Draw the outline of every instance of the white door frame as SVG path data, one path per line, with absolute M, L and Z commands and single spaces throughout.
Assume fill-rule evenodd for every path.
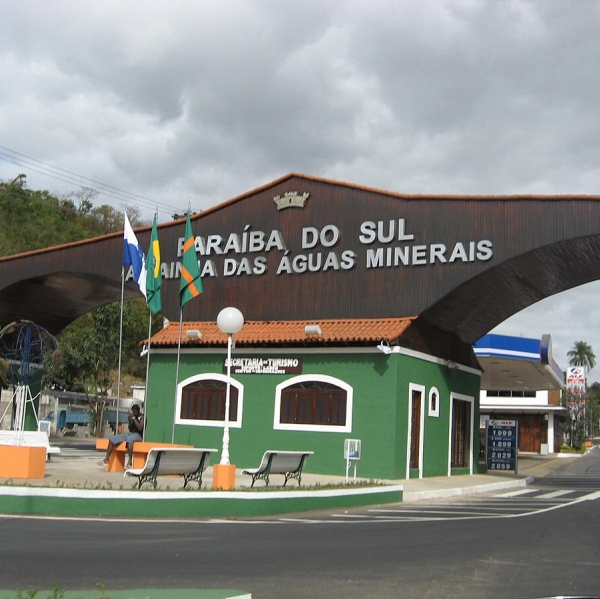
M 406 471 L 405 476 L 407 480 L 410 476 L 410 456 L 412 436 L 412 401 L 413 391 L 421 392 L 420 422 L 419 439 L 419 451 L 418 464 L 419 478 L 423 478 L 424 432 L 425 406 L 425 386 L 413 383 L 409 383 L 408 401 L 407 446 Z
M 475 407 L 474 397 L 465 395 L 459 393 L 451 392 L 450 395 L 449 431 L 448 440 L 448 476 L 451 476 L 452 447 L 453 415 L 453 408 L 454 400 L 466 401 L 471 404 L 471 412 L 469 432 L 469 449 L 468 453 L 469 457 L 469 474 L 473 474 L 473 443 L 474 421 L 474 405 Z

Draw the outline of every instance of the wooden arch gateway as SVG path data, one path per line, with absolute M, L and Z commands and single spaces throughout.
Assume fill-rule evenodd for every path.
M 347 318 L 418 317 L 398 342 L 442 357 L 462 351 L 468 363 L 471 344 L 511 315 L 544 298 L 600 278 L 600 196 L 461 196 L 405 195 L 299 174 L 290 174 L 191 217 L 203 277 L 204 293 L 185 305 L 183 320 L 214 320 L 223 306 L 237 306 L 248 320 L 310 320 Z M 55 333 L 90 309 L 120 299 L 123 234 L 112 235 L 0 259 L 0 324 L 29 319 Z M 179 320 L 179 264 L 185 221 L 175 221 L 159 226 L 163 278 L 163 312 L 168 319 Z M 144 250 L 148 247 L 150 228 L 135 231 Z M 126 298 L 140 296 L 135 283 L 127 281 Z

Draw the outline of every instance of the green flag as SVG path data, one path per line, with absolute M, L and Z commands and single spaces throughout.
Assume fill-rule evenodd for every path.
M 191 299 L 203 292 L 203 289 L 195 246 L 195 238 L 193 234 L 190 219 L 190 214 L 188 211 L 185 232 L 185 241 L 183 249 L 180 285 L 180 304 L 181 308 Z
M 161 290 L 162 282 L 160 244 L 159 243 L 157 229 L 157 216 L 155 213 L 149 248 L 147 253 L 146 266 L 147 275 L 146 278 L 146 294 L 148 307 L 153 314 L 159 313 L 162 308 Z

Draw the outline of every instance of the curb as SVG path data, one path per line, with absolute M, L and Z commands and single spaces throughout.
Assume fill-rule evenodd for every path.
M 237 517 L 260 516 L 333 508 L 366 506 L 375 504 L 400 503 L 403 499 L 403 485 L 376 486 L 345 489 L 304 491 L 245 492 L 228 491 L 200 492 L 89 490 L 66 488 L 0 486 L 0 513 L 29 515 L 173 518 L 214 517 Z
M 404 503 L 416 502 L 421 500 L 438 499 L 442 498 L 477 494 L 509 489 L 522 488 L 529 485 L 534 481 L 533 477 L 525 477 L 527 478 L 518 479 L 511 481 L 504 481 L 473 486 L 448 489 L 442 489 L 423 491 L 404 492 L 403 499 Z
M 57 595 L 55 590 L 35 590 L 36 595 L 52 597 L 56 595 L 66 599 L 166 599 L 251 599 L 252 595 L 246 591 L 230 589 L 115 589 L 107 589 L 99 596 L 99 590 L 70 590 L 66 591 L 60 590 Z M 6 590 L 0 589 L 0 597 L 21 597 L 21 594 L 16 595 L 14 590 Z M 30 597 L 30 593 L 22 596 Z

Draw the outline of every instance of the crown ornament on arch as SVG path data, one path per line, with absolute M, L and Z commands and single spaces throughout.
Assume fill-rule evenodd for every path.
M 310 195 L 308 192 L 303 193 L 299 193 L 296 191 L 286 192 L 283 196 L 278 195 L 273 198 L 278 210 L 282 210 L 288 208 L 296 207 L 297 208 L 304 208 L 307 200 Z

